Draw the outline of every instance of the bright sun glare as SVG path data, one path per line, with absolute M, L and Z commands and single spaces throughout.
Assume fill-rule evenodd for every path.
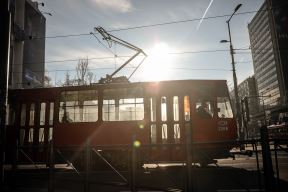
M 170 54 L 172 50 L 171 49 L 167 44 L 163 43 L 156 43 L 153 48 L 147 51 L 147 55 L 148 55 L 147 59 L 143 67 L 143 73 L 144 77 L 142 77 L 146 80 L 160 81 L 162 80 L 169 79 L 170 74 L 168 73 L 171 73 L 171 68 L 170 70 L 172 63 L 172 58 Z

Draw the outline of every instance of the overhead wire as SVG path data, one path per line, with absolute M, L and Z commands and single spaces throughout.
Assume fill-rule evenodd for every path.
M 207 53 L 224 52 L 228 52 L 231 50 L 229 49 L 216 49 L 214 50 L 209 50 L 191 51 L 172 52 L 170 52 L 166 54 L 173 55 L 192 54 Z M 28 65 L 35 64 L 47 63 L 45 64 L 52 63 L 71 62 L 80 60 L 78 59 L 80 58 L 76 58 L 74 59 L 53 60 L 49 60 L 41 62 L 25 62 L 22 64 L 30 64 Z M 234 51 L 238 51 L 234 54 L 250 54 L 251 52 L 249 51 L 245 52 L 245 50 L 250 50 L 250 48 L 241 48 L 237 49 L 234 49 Z M 87 59 L 89 60 L 101 60 L 110 59 L 114 59 L 114 56 L 108 56 L 104 57 L 93 57 Z M 127 58 L 131 57 L 131 55 L 117 55 L 117 58 Z M 256 49 L 257 52 L 257 50 L 260 52 L 266 51 L 270 51 L 272 49 Z M 12 65 L 23 65 L 20 63 L 15 63 Z M 141 55 L 137 57 L 144 57 Z M 253 61 L 248 61 L 251 62 Z M 280 49 L 281 51 L 281 48 Z M 149 58 L 149 55 L 148 56 Z
M 173 52 L 166 53 L 169 54 L 173 55 L 190 54 L 205 53 L 222 52 L 227 52 L 231 50 L 227 49 L 217 49 L 215 50 L 207 50 L 195 51 L 191 51 Z M 72 59 L 54 60 L 50 60 L 42 62 L 25 62 L 22 64 L 35 64 L 48 63 L 52 63 L 69 62 L 76 61 L 80 60 L 78 59 L 74 58 L 76 59 Z M 114 57 L 110 56 L 106 56 L 108 57 L 96 57 L 88 58 L 88 60 L 101 60 L 110 59 L 114 59 Z M 132 57 L 129 55 L 123 55 L 121 56 L 117 55 L 117 58 L 125 58 Z M 16 63 L 12 65 L 23 65 L 20 63 Z M 137 57 L 144 57 L 141 55 Z M 233 49 L 236 50 L 238 49 Z
M 172 52 L 170 52 L 166 54 L 173 55 L 192 54 L 206 53 L 227 52 L 231 51 L 229 50 L 231 49 L 216 49 L 214 50 L 209 50 L 191 51 Z M 49 60 L 41 62 L 42 61 L 32 62 L 25 62 L 22 64 L 29 64 L 27 65 L 36 64 L 46 63 L 44 64 L 53 63 L 70 62 L 77 61 L 80 59 L 78 58 L 75 58 L 73 59 L 52 60 Z M 249 48 L 237 48 L 233 50 L 238 52 L 235 53 L 238 54 L 249 54 L 252 52 L 244 50 L 252 50 Z M 86 59 L 89 60 L 102 60 L 111 59 L 115 59 L 115 57 L 113 56 L 107 56 L 105 57 L 93 57 Z M 131 57 L 131 55 L 117 55 L 117 58 L 127 58 Z M 272 49 L 267 49 L 263 48 L 265 49 L 256 49 L 255 48 L 256 52 L 270 51 Z M 23 65 L 20 63 L 15 63 L 12 65 Z M 144 57 L 141 55 L 137 57 Z M 253 61 L 248 61 L 251 62 Z M 281 51 L 281 48 L 280 49 Z M 149 58 L 149 55 L 148 56 Z
M 183 23 L 189 22 L 193 22 L 201 20 L 202 18 L 195 18 L 194 19 L 190 19 L 175 21 L 166 22 L 153 24 L 143 25 L 131 27 L 115 29 L 107 30 L 107 32 L 116 32 L 121 31 L 138 29 L 145 28 L 161 26 L 168 25 Z M 88 36 L 92 34 L 90 33 L 82 33 L 78 34 L 73 34 L 61 35 L 51 36 L 35 37 L 31 36 L 27 39 L 26 40 L 48 39 L 62 38 L 71 37 Z M 262 10 L 253 11 L 249 11 L 237 13 L 233 14 L 235 15 L 242 15 L 255 13 L 264 11 L 268 11 L 271 9 L 260 9 Z M 219 15 L 207 17 L 203 18 L 204 19 L 204 20 L 215 19 L 219 18 L 228 17 L 232 15 L 230 14 L 225 14 L 223 15 Z
M 198 68 L 180 67 L 171 67 L 166 69 L 175 70 L 187 70 L 204 71 L 232 71 L 228 69 L 218 68 Z M 74 71 L 76 72 L 76 69 L 56 69 L 52 70 L 44 70 L 46 71 L 40 70 L 36 70 L 32 72 L 45 72 L 49 73 L 58 72 L 65 72 L 65 71 L 69 72 Z M 112 70 L 115 68 L 113 67 L 98 67 L 94 68 L 90 68 L 88 69 L 92 71 L 97 70 Z M 129 69 L 136 69 L 140 65 L 132 67 L 126 67 Z M 21 72 L 11 72 L 14 73 L 23 73 Z

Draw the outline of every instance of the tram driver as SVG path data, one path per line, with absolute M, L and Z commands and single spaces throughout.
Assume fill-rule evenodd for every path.
M 208 105 L 205 101 L 201 101 L 201 104 L 199 105 L 197 109 L 197 113 L 200 117 L 205 118 L 212 118 L 212 116 L 209 110 L 209 106 Z

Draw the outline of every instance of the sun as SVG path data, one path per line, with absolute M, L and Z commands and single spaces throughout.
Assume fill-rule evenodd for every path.
M 171 69 L 170 69 L 173 62 L 173 60 L 171 54 L 172 50 L 166 43 L 160 42 L 161 43 L 156 43 L 150 50 L 146 51 L 148 56 L 147 57 L 146 61 L 143 66 L 143 78 L 146 80 L 159 81 L 164 80 L 168 80 L 171 75 Z

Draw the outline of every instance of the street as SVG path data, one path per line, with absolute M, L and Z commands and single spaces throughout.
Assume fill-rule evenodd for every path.
M 257 163 L 255 154 L 251 156 L 236 155 L 235 159 L 231 158 L 223 159 L 218 159 L 217 163 L 208 165 L 207 167 L 201 167 L 197 164 L 192 166 L 192 179 L 191 184 L 194 191 L 259 191 L 260 186 L 264 187 L 264 180 L 262 166 L 262 159 L 260 154 L 259 159 L 260 172 L 257 171 Z M 130 191 L 134 189 L 124 181 L 127 179 L 130 184 L 131 180 L 130 174 L 126 171 L 119 172 L 123 178 L 111 170 L 93 172 L 89 172 L 88 176 L 83 173 L 78 173 L 65 165 L 59 166 L 55 172 L 54 179 L 54 191 Z M 135 182 L 135 187 L 137 191 L 185 191 L 187 183 L 186 180 L 187 170 L 183 164 L 150 164 L 144 166 L 145 168 L 137 171 L 136 176 L 132 181 Z M 16 191 L 48 191 L 49 177 L 47 169 L 41 169 L 39 165 L 38 170 L 20 169 L 13 177 L 11 172 L 8 172 L 7 191 L 14 189 Z M 276 184 L 276 190 L 286 192 L 288 188 L 288 154 L 283 151 L 278 151 L 279 181 L 275 178 Z M 272 153 L 272 157 L 275 176 L 277 178 L 276 173 L 274 153 Z M 85 180 L 87 185 L 85 189 Z

